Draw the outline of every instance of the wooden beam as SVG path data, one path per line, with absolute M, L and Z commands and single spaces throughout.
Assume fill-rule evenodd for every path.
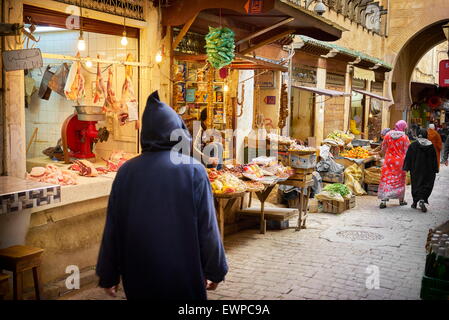
M 244 55 L 254 51 L 259 48 L 263 46 L 267 45 L 276 41 L 282 38 L 295 32 L 295 30 L 288 30 L 262 41 L 258 43 L 251 47 L 239 52 L 240 54 Z
M 186 22 L 175 39 L 172 46 L 172 51 L 174 51 L 182 40 L 188 31 L 198 15 L 199 12 L 197 12 L 191 19 Z
M 236 46 L 241 44 L 246 41 L 250 40 L 267 32 L 285 24 L 289 23 L 295 19 L 293 18 L 289 18 L 284 20 L 283 20 L 278 23 L 258 31 L 240 40 L 235 43 Z

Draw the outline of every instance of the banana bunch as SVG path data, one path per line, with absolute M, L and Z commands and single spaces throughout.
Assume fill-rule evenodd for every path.
M 357 129 L 357 125 L 355 120 L 350 120 L 350 130 L 353 134 L 358 135 L 362 134 L 362 132 L 361 131 Z
M 219 69 L 225 66 L 230 64 L 233 60 L 235 56 L 234 54 L 235 44 L 234 38 L 235 34 L 231 29 L 227 28 L 217 28 L 209 27 L 209 32 L 205 38 L 206 42 L 205 46 L 208 58 L 207 59 L 214 68 Z

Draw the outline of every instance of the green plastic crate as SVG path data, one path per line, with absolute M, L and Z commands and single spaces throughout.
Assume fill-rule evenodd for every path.
M 422 281 L 421 293 L 420 296 L 422 300 L 449 300 L 449 281 L 446 281 L 426 276 L 423 276 Z

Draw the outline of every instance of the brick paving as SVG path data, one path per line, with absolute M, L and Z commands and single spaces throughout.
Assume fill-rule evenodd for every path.
M 410 208 L 411 199 L 409 187 L 407 193 L 408 207 L 399 207 L 396 201 L 390 201 L 388 209 L 379 210 L 377 198 L 371 196 L 357 197 L 357 207 L 340 215 L 326 214 L 309 214 L 308 229 L 296 232 L 292 229 L 269 231 L 264 235 L 258 233 L 258 230 L 248 230 L 225 237 L 225 245 L 230 269 L 225 282 L 220 285 L 216 291 L 209 293 L 209 299 L 257 299 L 292 299 L 296 300 L 313 299 L 401 299 L 419 299 L 419 294 L 425 259 L 424 246 L 429 228 L 435 227 L 449 220 L 449 168 L 442 166 L 442 171 L 437 177 L 435 188 L 430 200 L 429 212 L 425 213 Z M 324 236 L 325 232 L 330 233 L 339 231 L 364 230 L 380 234 L 387 240 L 380 244 L 370 240 L 356 241 L 352 242 L 336 236 Z M 101 289 L 94 287 L 88 287 L 62 299 L 108 299 Z M 367 289 L 367 279 L 370 275 L 366 269 L 370 267 L 379 270 L 379 289 Z M 120 290 L 118 299 L 124 299 L 124 292 Z M 289 225 L 295 225 L 294 218 Z

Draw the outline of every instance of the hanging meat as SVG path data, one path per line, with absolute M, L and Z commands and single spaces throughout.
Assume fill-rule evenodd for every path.
M 125 80 L 122 89 L 121 106 L 122 104 L 122 113 L 125 121 L 131 122 L 132 121 L 138 121 L 138 102 L 135 95 L 133 86 L 132 81 L 133 71 L 132 66 L 126 64 L 125 71 Z M 132 53 L 128 53 L 126 60 L 127 62 L 133 61 Z M 136 129 L 138 129 L 138 122 L 136 122 Z
M 109 72 L 107 84 L 107 92 L 105 102 L 103 107 L 103 111 L 107 113 L 117 113 L 119 112 L 121 108 L 120 103 L 117 99 L 114 91 L 113 90 L 113 73 L 112 68 L 113 67 L 109 68 Z
M 75 100 L 82 99 L 85 94 L 85 80 L 81 72 L 81 65 L 80 61 L 75 61 L 72 65 L 70 69 L 64 89 L 65 96 L 69 100 Z M 81 54 L 77 53 L 76 57 L 79 58 Z
M 100 67 L 100 63 L 97 63 L 97 69 L 96 86 L 95 90 L 94 103 L 98 103 L 101 99 L 107 96 L 107 90 L 102 76 Z M 97 59 L 100 59 L 100 57 L 101 56 L 97 55 Z

